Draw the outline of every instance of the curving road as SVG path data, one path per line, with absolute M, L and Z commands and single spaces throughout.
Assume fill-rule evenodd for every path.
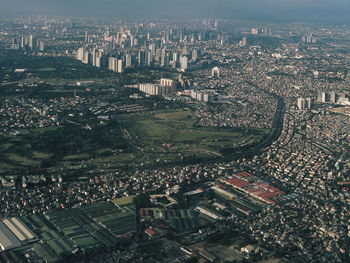
M 277 106 L 270 132 L 267 136 L 265 136 L 257 143 L 246 146 L 232 148 L 228 151 L 224 153 L 226 159 L 234 159 L 238 157 L 255 155 L 262 152 L 265 148 L 271 145 L 280 135 L 283 128 L 283 122 L 285 110 L 285 104 L 283 98 L 273 93 L 268 92 L 264 90 L 263 91 L 275 98 L 277 101 Z M 253 83 L 248 83 L 259 89 L 261 89 L 260 87 Z

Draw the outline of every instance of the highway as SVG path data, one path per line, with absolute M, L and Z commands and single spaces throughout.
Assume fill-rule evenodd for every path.
M 247 157 L 261 153 L 264 149 L 273 143 L 280 135 L 283 128 L 283 122 L 285 110 L 285 104 L 283 98 L 275 94 L 264 91 L 273 97 L 277 100 L 277 106 L 270 132 L 268 135 L 263 137 L 259 142 L 246 146 L 232 148 L 225 152 L 224 154 L 227 161 L 241 157 Z M 248 83 L 255 86 L 256 88 L 261 89 L 260 87 L 252 83 Z

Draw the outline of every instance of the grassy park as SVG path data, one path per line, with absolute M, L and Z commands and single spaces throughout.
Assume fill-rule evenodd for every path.
M 123 129 L 123 133 L 128 142 L 132 151 L 122 153 L 104 158 L 97 158 L 92 161 L 94 163 L 123 163 L 143 166 L 143 165 L 183 163 L 188 163 L 202 161 L 207 161 L 210 159 L 219 159 L 224 158 L 222 151 L 228 148 L 236 147 L 242 144 L 250 144 L 259 141 L 268 130 L 252 129 L 218 128 L 216 127 L 196 127 L 196 119 L 193 112 L 187 109 L 181 109 L 179 110 L 169 110 L 155 111 L 124 115 L 120 116 L 120 122 Z
M 222 152 L 228 148 L 236 147 L 242 144 L 250 144 L 260 140 L 267 130 L 206 127 L 197 127 L 194 113 L 188 109 L 175 109 L 171 110 L 161 110 L 119 115 L 117 122 L 102 126 L 97 126 L 89 132 L 78 126 L 68 125 L 61 127 L 50 127 L 29 130 L 29 134 L 21 135 L 0 135 L 0 145 L 1 153 L 0 172 L 21 168 L 24 169 L 42 167 L 68 167 L 84 163 L 93 167 L 99 167 L 107 164 L 111 167 L 136 166 L 148 166 L 166 164 L 192 163 L 224 158 Z
M 258 130 L 249 130 L 244 133 L 241 129 L 227 128 L 205 127 L 195 127 L 196 118 L 191 110 L 171 110 L 169 111 L 155 112 L 135 114 L 127 116 L 123 116 L 123 121 L 132 132 L 134 142 L 145 149 L 153 148 L 164 149 L 169 152 L 180 152 L 182 151 L 195 153 L 202 153 L 206 152 L 215 155 L 220 155 L 220 149 L 235 146 L 243 141 L 253 141 L 258 140 L 264 131 Z

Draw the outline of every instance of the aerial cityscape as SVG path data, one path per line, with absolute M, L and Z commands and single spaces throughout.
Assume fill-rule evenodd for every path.
M 317 8 L 314 0 L 281 1 L 273 0 L 252 0 L 251 5 L 223 0 L 163 3 L 158 0 L 143 1 L 101 0 L 101 7 L 89 0 L 83 5 L 80 0 L 59 2 L 35 0 L 32 5 L 22 0 L 3 0 L 0 16 L 0 262 L 129 262 L 200 262 L 317 263 L 350 262 L 350 20 L 347 16 L 350 6 L 341 0 L 335 0 L 332 8 L 322 0 Z

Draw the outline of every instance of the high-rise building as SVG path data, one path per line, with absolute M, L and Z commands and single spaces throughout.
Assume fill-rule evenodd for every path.
M 322 102 L 325 103 L 329 101 L 329 96 L 326 92 L 322 92 Z
M 140 67 L 144 67 L 146 63 L 145 64 L 146 60 L 146 52 L 145 50 L 141 50 L 138 52 L 137 63 L 138 61 L 138 66 Z
M 198 50 L 197 49 L 193 49 L 192 52 L 192 61 L 196 61 L 198 58 Z
M 307 109 L 311 109 L 312 105 L 312 98 L 309 97 L 305 99 L 306 101 L 306 107 Z
M 259 31 L 260 33 L 266 35 L 270 35 L 271 33 L 270 29 L 266 28 L 260 28 Z
M 95 65 L 93 65 L 99 68 L 101 68 L 103 63 L 102 62 L 103 56 L 103 52 L 101 51 L 97 51 L 95 54 Z
M 45 50 L 45 44 L 43 40 L 40 40 L 39 43 L 39 51 L 44 52 Z
M 254 35 L 258 35 L 258 28 L 252 28 L 251 30 L 251 34 Z
M 337 102 L 337 94 L 335 92 L 331 92 L 330 95 L 330 102 L 334 104 Z
M 328 93 L 320 91 L 319 90 L 318 95 L 317 101 L 322 103 L 326 103 L 329 102 L 330 97 Z
M 314 43 L 313 44 L 317 42 L 317 41 L 313 36 L 312 34 L 309 34 L 302 37 L 302 42 L 310 44 L 310 43 Z
M 109 57 L 108 60 L 108 64 L 107 68 L 110 70 L 112 70 L 113 66 L 112 67 L 113 63 L 113 57 Z
M 176 90 L 172 87 L 160 86 L 153 84 L 149 84 L 139 84 L 139 90 L 149 95 L 157 95 L 168 96 L 174 94 Z
M 214 101 L 214 95 L 213 93 L 209 91 L 210 92 L 203 90 L 191 90 L 191 94 L 190 92 L 191 98 L 192 98 L 199 101 L 206 102 L 210 102 Z
M 117 58 L 111 57 L 109 57 L 108 60 L 108 69 L 114 71 L 114 72 L 118 72 L 118 65 Z
M 137 46 L 138 44 L 138 39 L 133 36 L 131 36 L 130 39 L 130 43 L 131 47 Z
M 297 100 L 297 105 L 299 110 L 311 109 L 312 105 L 312 99 L 308 97 L 308 98 L 299 97 Z
M 25 47 L 25 38 L 23 35 L 21 38 L 21 42 L 20 47 L 23 48 Z
M 92 58 L 92 65 L 95 66 L 96 66 L 96 56 L 98 51 L 95 49 L 94 48 L 91 54 Z
M 160 83 L 161 86 L 164 87 L 172 87 L 176 89 L 177 85 L 177 82 L 173 80 L 169 79 L 161 78 Z
M 214 24 L 215 31 L 216 30 L 218 29 L 218 21 L 215 21 Z
M 130 68 L 132 65 L 132 58 L 131 54 L 126 54 L 125 57 L 125 66 L 126 68 Z
M 147 51 L 146 54 L 145 61 L 145 65 L 146 67 L 150 67 L 152 62 L 152 58 L 151 51 Z
M 118 70 L 117 71 L 118 73 L 122 73 L 123 71 L 123 63 L 122 59 L 118 59 L 117 62 L 117 66 Z
M 101 67 L 106 68 L 107 68 L 108 64 L 108 56 L 106 54 L 102 53 L 101 60 Z
M 220 75 L 220 71 L 218 67 L 214 67 L 212 70 L 212 72 L 211 76 L 214 77 L 219 77 Z
M 243 37 L 241 41 L 239 42 L 239 46 L 243 47 L 247 45 L 247 37 Z
M 91 64 L 92 66 L 94 59 L 94 57 L 92 53 L 91 52 L 87 52 L 88 58 L 87 56 L 88 60 L 87 59 L 88 63 L 86 64 Z
M 85 52 L 86 51 L 84 47 L 80 47 L 82 48 L 79 48 L 76 55 L 76 59 L 80 61 L 83 61 L 84 60 L 84 56 Z
M 35 50 L 36 48 L 36 39 L 33 35 L 29 35 L 28 40 L 28 45 L 31 50 Z
M 306 102 L 304 98 L 299 97 L 297 103 L 298 109 L 301 110 L 305 110 L 306 106 Z
M 172 58 L 174 65 L 175 63 L 176 67 L 179 61 L 179 54 L 176 50 L 174 53 L 173 51 L 173 58 Z
M 167 53 L 168 53 L 166 49 L 162 49 L 161 52 L 161 60 L 160 65 L 161 67 L 165 67 L 168 66 L 168 62 L 167 57 L 168 57 Z
M 89 63 L 91 59 L 90 52 L 86 50 L 85 51 L 83 57 L 83 58 L 82 62 L 86 64 L 90 64 Z
M 151 51 L 152 55 L 155 55 L 156 49 L 156 45 L 153 43 L 149 45 L 148 49 Z
M 341 93 L 340 95 L 339 93 L 338 103 L 348 105 L 350 105 L 350 94 L 348 93 Z
M 181 68 L 184 72 L 185 71 L 188 69 L 188 60 L 187 56 L 181 56 L 180 60 Z

